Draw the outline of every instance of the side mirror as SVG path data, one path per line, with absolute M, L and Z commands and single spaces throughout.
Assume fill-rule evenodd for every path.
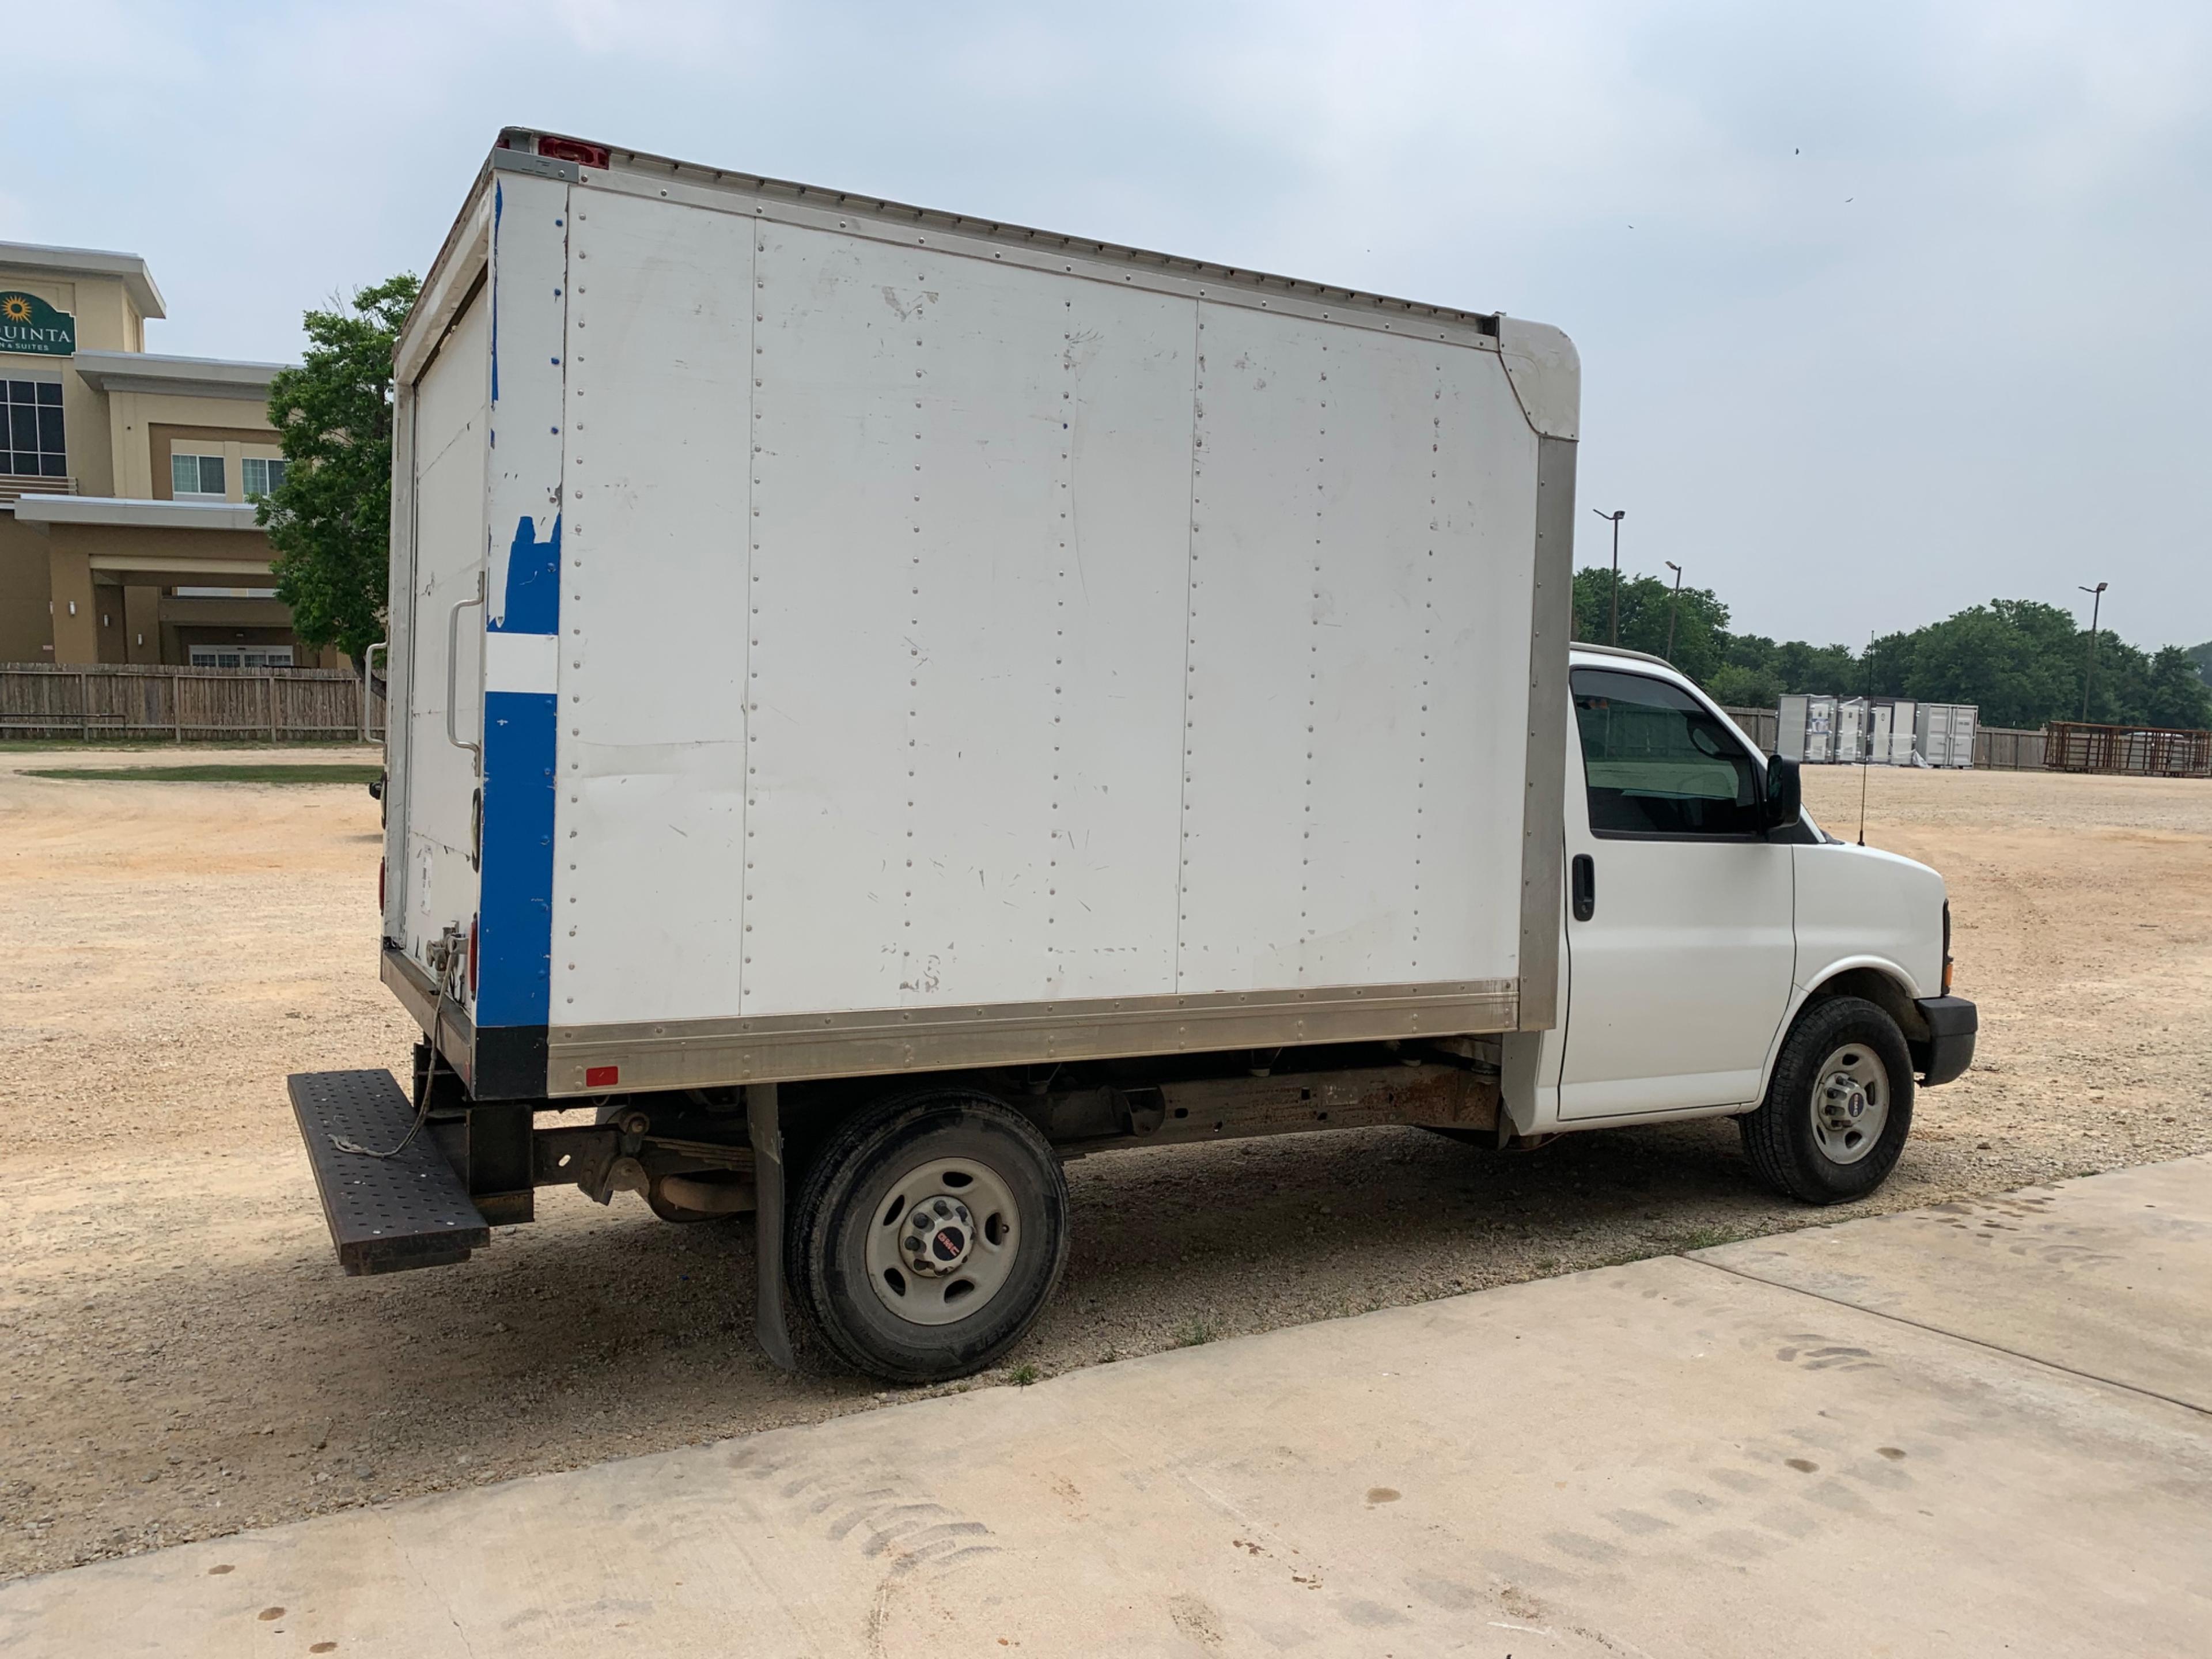
M 1761 817 L 1764 826 L 1770 830 L 1796 823 L 1802 812 L 1802 789 L 1799 763 L 1777 756 L 1769 757 L 1765 765 Z

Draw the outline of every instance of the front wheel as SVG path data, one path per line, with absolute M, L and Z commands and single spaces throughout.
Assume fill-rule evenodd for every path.
M 1067 1250 L 1067 1197 L 1063 1172 L 1048 1143 L 1028 1121 L 989 1097 L 967 1091 L 942 1091 L 884 1100 L 842 1124 L 813 1162 L 794 1214 L 793 1269 L 825 1340 L 855 1368 L 889 1381 L 916 1383 L 950 1380 L 988 1367 L 1018 1342 L 1038 1318 L 1063 1269 Z
M 1826 1205 L 1859 1198 L 1876 1189 L 1893 1170 L 1909 1133 L 1913 1100 L 1912 1066 L 1905 1038 L 1890 1015 L 1874 1003 L 1850 996 L 1815 1001 L 1802 1012 L 1784 1043 L 1762 1104 L 1737 1121 L 1747 1155 L 1761 1178 L 1782 1193 L 1808 1203 Z

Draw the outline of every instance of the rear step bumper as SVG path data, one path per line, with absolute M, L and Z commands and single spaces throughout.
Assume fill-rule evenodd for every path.
M 381 1151 L 398 1146 L 416 1123 L 416 1109 L 392 1073 L 380 1069 L 294 1074 L 287 1084 L 339 1262 L 348 1274 L 371 1274 L 459 1262 L 490 1242 L 490 1229 L 456 1171 L 427 1131 L 414 1138 L 394 1158 L 377 1158 L 339 1150 L 333 1139 L 343 1139 Z

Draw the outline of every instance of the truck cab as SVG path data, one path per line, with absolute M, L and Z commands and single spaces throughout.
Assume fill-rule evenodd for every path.
M 1807 1201 L 1830 1202 L 1869 1191 L 1892 1168 L 1909 1130 L 1915 1073 L 1929 1085 L 1950 1080 L 1971 1062 L 1976 1022 L 1973 1005 L 1949 994 L 1948 910 L 1942 876 L 1909 858 L 1843 842 L 1822 830 L 1801 806 L 1795 763 L 1764 756 L 1686 677 L 1657 657 L 1581 644 L 1571 652 L 1564 823 L 1566 858 L 1559 1003 L 1566 1017 L 1551 1031 L 1508 1037 L 1506 1107 L 1528 1134 L 1705 1115 L 1739 1115 L 1754 1164 L 1771 1182 Z

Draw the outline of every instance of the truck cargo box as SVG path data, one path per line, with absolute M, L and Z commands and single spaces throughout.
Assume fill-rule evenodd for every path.
M 1543 1029 L 1556 1020 L 1577 368 L 1564 335 L 1507 317 L 1411 303 L 513 131 L 491 155 L 398 348 L 385 974 L 479 1099 L 528 1099 L 1096 1057 Z

